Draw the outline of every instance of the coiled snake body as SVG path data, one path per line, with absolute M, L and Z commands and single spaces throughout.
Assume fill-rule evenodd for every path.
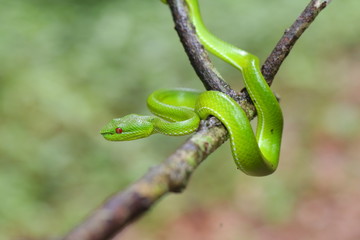
M 121 141 L 139 139 L 155 133 L 160 133 L 168 135 L 183 135 L 193 133 L 198 127 L 200 119 L 206 119 L 209 115 L 213 115 L 220 120 L 229 132 L 233 158 L 238 168 L 248 175 L 257 176 L 262 176 L 270 174 L 277 168 L 279 156 L 283 124 L 283 119 L 281 109 L 276 98 L 261 74 L 258 58 L 236 47 L 217 38 L 208 31 L 202 21 L 197 0 L 186 0 L 192 22 L 201 42 L 208 51 L 230 64 L 242 72 L 246 88 L 257 110 L 258 120 L 257 130 L 255 135 L 243 109 L 230 97 L 223 93 L 216 91 L 208 91 L 201 93 L 197 91 L 187 89 L 157 90 L 150 95 L 147 102 L 149 109 L 157 116 L 144 116 L 132 114 L 111 121 L 100 131 L 106 140 Z

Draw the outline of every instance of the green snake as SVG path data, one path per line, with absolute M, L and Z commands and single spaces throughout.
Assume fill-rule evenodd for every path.
M 155 133 L 159 133 L 176 136 L 189 134 L 197 130 L 201 119 L 205 119 L 211 115 L 219 119 L 226 128 L 229 133 L 233 157 L 238 169 L 249 175 L 256 176 L 262 176 L 270 174 L 276 170 L 278 164 L 283 124 L 282 112 L 277 100 L 261 73 L 258 58 L 251 54 L 219 39 L 209 32 L 203 24 L 197 0 L 185 0 L 188 7 L 191 21 L 201 42 L 208 51 L 230 64 L 242 72 L 245 86 L 257 110 L 258 122 L 255 136 L 247 116 L 239 104 L 226 94 L 216 91 L 210 91 L 200 92 L 188 89 L 158 90 L 152 93 L 147 100 L 148 107 L 155 116 L 146 116 L 131 114 L 121 118 L 114 119 L 104 126 L 101 133 L 105 139 L 112 141 L 125 141 L 143 138 Z M 165 4 L 167 0 L 162 0 Z

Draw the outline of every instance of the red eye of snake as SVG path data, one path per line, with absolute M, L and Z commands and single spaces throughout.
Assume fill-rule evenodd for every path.
M 122 128 L 116 128 L 115 131 L 117 134 L 121 134 L 123 132 Z

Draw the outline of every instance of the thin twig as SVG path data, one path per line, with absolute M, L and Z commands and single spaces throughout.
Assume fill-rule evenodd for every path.
M 200 130 L 192 136 L 166 160 L 161 164 L 149 170 L 144 176 L 124 190 L 114 195 L 95 211 L 82 223 L 66 235 L 65 240 L 104 240 L 112 237 L 127 225 L 147 211 L 156 201 L 169 192 L 181 192 L 185 187 L 191 175 L 200 163 L 227 139 L 226 129 L 222 125 L 212 124 L 206 127 L 207 122 L 201 124 Z M 191 24 L 188 19 L 188 14 L 185 2 L 181 0 L 167 0 L 174 18 L 176 29 L 192 64 L 195 70 L 207 89 L 223 91 L 238 100 L 247 112 L 249 119 L 253 119 L 255 115 L 251 103 L 246 100 L 246 93 L 236 94 L 221 78 L 213 66 L 195 34 Z M 275 48 L 262 67 L 262 71 L 266 80 L 271 84 L 275 75 L 296 41 L 321 11 L 328 5 L 329 1 L 321 0 L 312 0 L 291 27 L 287 29 Z
M 264 77 L 267 81 L 269 85 L 271 85 L 275 76 L 279 69 L 281 65 L 299 38 L 315 19 L 322 10 L 329 4 L 331 0 L 312 0 L 307 6 L 301 14 L 292 25 L 288 28 L 271 53 L 264 63 L 261 70 Z

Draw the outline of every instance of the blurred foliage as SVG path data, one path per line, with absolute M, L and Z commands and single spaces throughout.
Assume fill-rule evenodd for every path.
M 132 142 L 114 143 L 104 141 L 97 131 L 109 120 L 130 113 L 147 113 L 145 101 L 148 94 L 160 87 L 179 87 L 202 88 L 192 69 L 173 29 L 173 23 L 167 7 L 158 1 L 140 0 L 101 1 L 89 0 L 48 0 L 16 1 L 4 0 L 0 9 L 0 164 L 0 239 L 19 239 L 23 236 L 48 237 L 59 236 L 78 223 L 110 194 L 123 188 L 144 174 L 148 168 L 161 162 L 184 141 L 185 137 L 174 138 L 163 136 L 156 136 Z M 317 189 L 328 189 L 341 195 L 342 181 L 349 186 L 356 186 L 360 170 L 358 146 L 360 142 L 359 115 L 360 38 L 358 25 L 360 1 L 348 0 L 345 5 L 342 1 L 333 1 L 301 38 L 280 70 L 273 87 L 281 95 L 286 123 L 282 156 L 279 170 L 274 175 L 264 178 L 252 178 L 245 176 L 236 170 L 227 144 L 209 158 L 194 175 L 184 193 L 170 196 L 154 207 L 153 211 L 128 231 L 129 239 L 168 239 L 159 237 L 167 230 L 166 224 L 197 210 L 221 209 L 224 205 L 239 215 L 256 216 L 265 226 L 291 222 L 297 204 L 303 200 L 303 196 Z M 201 3 L 206 23 L 212 31 L 226 40 L 240 46 L 264 59 L 286 29 L 309 1 L 264 0 L 252 1 L 203 1 Z M 238 72 L 214 58 L 221 74 L 238 90 L 242 86 Z M 233 233 L 256 239 L 249 227 L 246 231 Z M 220 219 L 225 225 L 227 219 Z M 227 239 L 240 239 L 233 236 Z

